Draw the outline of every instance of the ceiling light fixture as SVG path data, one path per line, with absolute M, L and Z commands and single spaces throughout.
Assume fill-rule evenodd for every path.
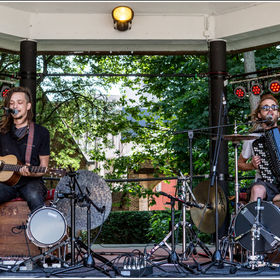
M 127 31 L 125 30 L 131 29 L 132 20 L 134 16 L 134 12 L 133 11 L 130 7 L 124 6 L 119 6 L 115 8 L 114 8 L 112 12 L 112 16 L 114 21 L 114 28 L 120 31 Z

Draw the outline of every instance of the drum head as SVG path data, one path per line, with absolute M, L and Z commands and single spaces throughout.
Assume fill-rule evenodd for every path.
M 56 244 L 65 236 L 67 228 L 66 221 L 62 213 L 60 213 L 57 209 L 50 207 L 42 207 L 34 212 L 30 217 L 27 223 L 27 234 L 30 240 L 36 245 L 40 247 L 47 247 L 52 246 Z
M 259 238 L 255 238 L 255 253 L 263 253 L 272 251 L 277 248 L 278 243 L 276 239 L 272 236 L 280 237 L 280 226 L 278 222 L 280 218 L 280 209 L 270 202 L 261 201 L 261 206 L 264 209 L 259 211 L 260 215 L 259 219 L 260 223 L 260 234 Z M 243 207 L 239 212 L 236 217 L 234 227 L 235 237 L 241 245 L 241 246 L 250 251 L 252 251 L 252 229 L 256 219 L 257 215 L 257 209 L 256 211 L 257 202 L 251 202 Z

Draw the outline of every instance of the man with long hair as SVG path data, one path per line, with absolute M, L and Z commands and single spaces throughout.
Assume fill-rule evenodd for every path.
M 261 160 L 259 156 L 255 155 L 253 149 L 252 145 L 255 140 L 248 140 L 244 142 L 241 153 L 238 160 L 238 166 L 239 170 L 245 171 L 252 170 L 256 170 L 256 174 L 255 181 L 252 185 L 249 192 L 250 194 L 250 201 L 256 201 L 259 196 L 262 200 L 273 201 L 274 199 L 280 192 L 277 185 L 269 182 L 263 181 L 259 171 L 259 167 Z M 252 114 L 252 119 L 254 123 L 252 135 L 259 137 L 263 134 L 265 130 L 277 127 L 277 123 L 279 116 L 279 106 L 278 102 L 276 98 L 270 94 L 266 94 L 261 97 L 261 99 L 255 111 Z
M 0 182 L 0 203 L 6 202 L 18 197 L 20 197 L 27 201 L 28 207 L 32 212 L 44 205 L 47 190 L 43 182 L 42 177 L 44 173 L 35 172 L 28 167 L 35 166 L 48 167 L 50 151 L 50 142 L 49 131 L 44 127 L 32 122 L 33 117 L 32 106 L 32 97 L 29 89 L 22 87 L 16 87 L 9 90 L 4 99 L 4 107 L 9 108 L 12 113 L 8 113 L 2 116 L 0 123 L 0 156 L 5 157 L 10 155 L 14 155 L 22 165 L 17 174 L 21 176 L 18 181 L 13 185 L 8 185 L 7 182 Z

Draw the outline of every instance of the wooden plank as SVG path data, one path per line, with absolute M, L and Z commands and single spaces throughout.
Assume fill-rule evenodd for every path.
M 35 246 L 28 238 L 24 233 L 24 229 L 16 229 L 17 226 L 26 225 L 30 211 L 27 205 L 26 201 L 11 201 L 0 205 L 0 256 L 4 257 L 7 256 L 29 256 L 29 251 L 30 249 L 30 255 L 33 256 L 40 254 L 41 251 L 39 247 Z M 30 247 L 28 251 L 28 246 Z

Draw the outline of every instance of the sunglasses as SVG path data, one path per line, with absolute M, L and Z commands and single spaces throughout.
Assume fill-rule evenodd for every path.
M 278 110 L 279 108 L 279 106 L 278 105 L 274 105 L 268 106 L 270 105 L 265 105 L 261 107 L 261 110 L 268 111 L 271 109 L 274 111 Z

